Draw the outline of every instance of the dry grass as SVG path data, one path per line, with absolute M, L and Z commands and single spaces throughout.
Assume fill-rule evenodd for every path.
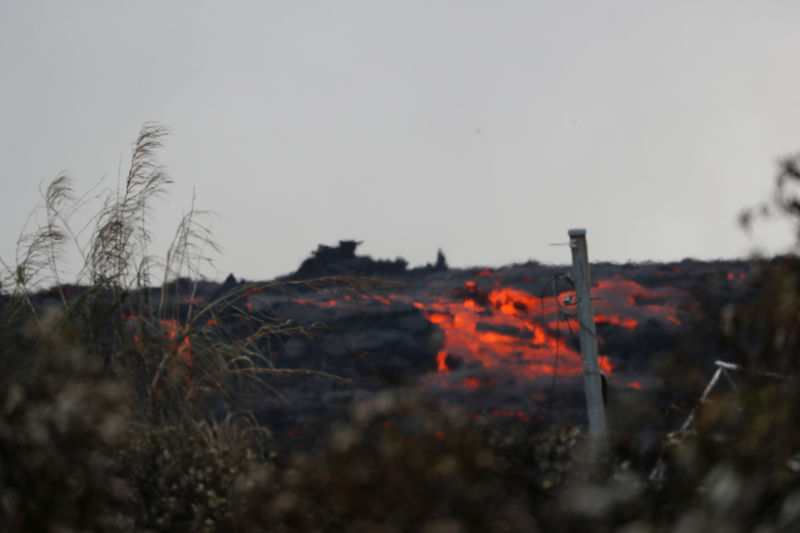
M 266 337 L 321 336 L 322 328 L 251 315 L 239 304 L 249 291 L 279 288 L 279 283 L 239 286 L 200 308 L 190 306 L 182 312 L 178 304 L 182 281 L 199 273 L 199 266 L 216 247 L 205 223 L 209 215 L 192 207 L 182 219 L 163 262 L 150 255 L 150 210 L 155 199 L 164 194 L 171 179 L 155 159 L 168 131 L 155 124 L 145 124 L 133 146 L 129 172 L 119 188 L 106 194 L 86 242 L 71 228 L 68 214 L 81 206 L 66 175 L 56 178 L 44 193 L 43 222 L 20 236 L 15 264 L 4 263 L 2 303 L 0 405 L 6 405 L 0 439 L 4 465 L 18 464 L 17 470 L 0 467 L 3 522 L 13 531 L 67 527 L 107 529 L 102 523 L 128 524 L 138 529 L 191 530 L 224 515 L 227 505 L 224 495 L 203 503 L 195 485 L 225 487 L 242 463 L 264 457 L 270 434 L 242 409 L 248 394 L 281 394 L 272 377 L 323 378 L 344 383 L 342 378 L 321 372 L 273 368 L 270 357 L 259 348 Z M 85 261 L 77 279 L 86 286 L 70 297 L 59 272 L 59 262 L 71 242 Z M 71 499 L 60 502 L 64 516 L 50 511 L 53 499 L 91 482 L 85 493 L 101 507 L 69 510 Z M 234 313 L 253 329 L 246 335 L 229 336 L 223 327 L 208 327 L 220 313 Z M 61 306 L 43 309 L 34 304 L 35 293 L 47 283 L 55 283 Z M 368 281 L 338 278 L 306 282 L 313 286 L 366 288 Z M 148 290 L 156 268 L 163 269 L 159 302 L 150 302 Z M 115 495 L 111 519 L 102 508 L 106 495 Z M 86 470 L 73 475 L 66 465 Z M 55 483 L 53 475 L 65 477 L 65 484 Z M 63 468 L 54 468 L 51 461 L 61 461 Z M 97 452 L 105 458 L 94 463 Z M 52 494 L 43 500 L 37 494 Z

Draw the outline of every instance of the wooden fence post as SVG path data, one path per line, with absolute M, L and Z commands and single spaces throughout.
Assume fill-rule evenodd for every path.
M 573 268 L 573 277 L 575 284 L 577 303 L 577 317 L 579 325 L 579 338 L 582 356 L 585 394 L 586 397 L 590 439 L 595 450 L 602 453 L 607 448 L 607 432 L 600 370 L 599 368 L 593 306 L 591 295 L 591 282 L 585 229 L 572 229 L 568 232 L 572 254 Z

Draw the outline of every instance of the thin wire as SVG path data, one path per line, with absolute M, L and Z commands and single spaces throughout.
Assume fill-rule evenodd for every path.
M 550 389 L 548 396 L 548 402 L 546 412 L 548 419 L 550 416 L 555 395 L 555 388 L 560 357 L 560 344 L 558 336 L 560 332 L 561 315 L 560 308 L 556 291 L 556 281 L 560 276 L 554 276 L 551 280 L 553 297 L 556 303 L 557 311 L 556 344 L 556 351 L 551 380 Z M 540 294 L 541 316 L 542 327 L 545 327 L 544 316 L 544 292 L 548 285 L 544 285 Z
M 558 344 L 557 342 L 556 351 L 556 361 L 553 368 L 550 390 L 548 396 L 548 402 L 546 410 L 546 415 L 549 420 L 550 416 L 555 388 L 556 372 L 556 365 L 558 361 Z M 545 326 L 544 316 L 545 318 L 544 307 L 544 293 L 548 284 L 544 284 L 540 293 L 540 320 L 543 330 Z

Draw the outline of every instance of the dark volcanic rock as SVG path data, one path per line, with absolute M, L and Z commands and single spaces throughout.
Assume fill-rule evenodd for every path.
M 327 314 L 324 333 L 319 338 L 293 338 L 286 344 L 285 359 L 286 366 L 308 368 L 325 371 L 338 376 L 355 379 L 365 379 L 369 382 L 396 383 L 406 382 L 436 369 L 436 353 L 442 336 L 439 328 L 427 320 L 419 310 L 409 305 L 397 304 L 389 306 L 378 306 L 350 308 L 324 309 L 289 304 L 278 308 L 286 316 L 291 316 L 302 322 L 311 323 L 308 318 L 318 319 Z
M 355 251 L 361 241 L 343 240 L 335 247 L 320 244 L 310 257 L 303 261 L 299 269 L 287 278 L 293 280 L 301 280 L 334 275 L 391 275 L 402 274 L 406 270 L 408 262 L 401 258 L 393 260 L 375 260 L 368 256 L 356 256 Z
M 369 354 L 368 363 L 385 379 L 390 382 L 400 382 L 436 370 L 436 336 L 439 332 L 438 328 L 430 322 L 416 309 L 410 307 L 366 316 L 354 327 L 345 323 L 331 324 L 331 330 L 335 333 L 341 326 L 343 343 Z
M 352 240 L 341 240 L 337 246 L 331 246 L 320 244 L 310 257 L 305 260 L 296 272 L 285 277 L 288 280 L 302 280 L 335 275 L 349 275 L 386 276 L 393 277 L 409 274 L 417 276 L 435 273 L 447 272 L 449 268 L 445 255 L 441 249 L 437 251 L 437 257 L 435 263 L 407 270 L 408 264 L 406 260 L 399 257 L 393 260 L 374 259 L 368 256 L 358 256 L 355 252 L 361 242 Z
M 226 342 L 240 342 L 267 324 L 282 332 L 257 338 L 252 348 L 265 364 L 283 370 L 300 369 L 303 382 L 269 382 L 290 401 L 293 411 L 267 392 L 257 399 L 253 411 L 273 427 L 290 430 L 302 420 L 332 418 L 346 412 L 351 402 L 370 397 L 378 389 L 403 385 L 424 391 L 482 416 L 496 412 L 523 420 L 545 414 L 584 412 L 580 374 L 557 375 L 555 368 L 569 364 L 567 351 L 577 351 L 576 324 L 554 297 L 571 289 L 561 276 L 569 267 L 529 263 L 492 269 L 449 269 L 441 250 L 435 264 L 408 270 L 406 260 L 378 260 L 355 254 L 359 243 L 350 239 L 335 246 L 320 245 L 288 280 L 303 280 L 339 274 L 387 276 L 393 294 L 366 292 L 362 289 L 311 283 L 245 287 L 231 275 L 221 284 L 180 280 L 171 284 L 165 307 L 184 318 L 238 286 L 243 289 L 213 305 L 199 321 Z M 759 288 L 751 287 L 748 263 L 740 261 L 714 262 L 685 261 L 667 264 L 592 264 L 592 276 L 598 296 L 595 313 L 610 315 L 597 323 L 600 353 L 607 356 L 613 368 L 609 378 L 609 395 L 637 383 L 648 395 L 660 378 L 654 361 L 679 347 L 678 338 L 697 312 L 716 317 L 735 299 L 753 299 Z M 701 351 L 711 362 L 722 353 L 713 336 L 705 335 Z M 143 290 L 130 297 L 159 305 L 160 289 Z M 33 297 L 34 305 L 41 307 L 60 301 L 54 291 Z M 351 388 L 328 378 L 319 379 L 308 369 L 352 380 Z M 86 288 L 73 287 L 68 297 L 75 298 Z M 556 346 L 553 358 L 545 351 Z M 506 297 L 497 295 L 508 288 Z

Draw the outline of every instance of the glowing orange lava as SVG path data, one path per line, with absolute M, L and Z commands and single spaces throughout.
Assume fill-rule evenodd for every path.
M 181 328 L 176 320 L 160 320 L 161 326 L 167 330 L 170 341 L 170 352 L 177 354 L 178 358 L 186 367 L 191 368 L 193 364 L 190 341 L 188 335 L 184 335 L 182 340 L 175 342 L 181 332 Z M 176 372 L 175 363 L 173 359 L 173 372 Z
M 532 379 L 550 375 L 556 371 L 555 355 L 559 354 L 558 373 L 564 375 L 581 373 L 582 367 L 580 355 L 568 344 L 560 333 L 541 320 L 540 309 L 544 308 L 545 316 L 554 314 L 557 309 L 552 299 L 539 299 L 517 288 L 494 289 L 488 296 L 488 306 L 482 306 L 472 299 L 460 301 L 453 298 L 443 298 L 430 303 L 414 302 L 416 307 L 424 310 L 427 319 L 441 328 L 445 335 L 444 346 L 437 354 L 437 367 L 441 372 L 450 370 L 447 359 L 451 358 L 469 363 L 479 363 L 483 368 L 508 370 L 514 374 Z M 468 379 L 461 383 L 465 388 L 473 390 L 483 385 L 478 379 Z M 610 373 L 612 369 L 608 359 L 604 357 L 600 362 L 604 371 Z M 472 280 L 465 283 L 465 289 L 476 287 Z
M 427 301 L 423 299 L 412 302 L 415 307 L 424 311 L 425 317 L 444 332 L 444 344 L 436 357 L 439 372 L 449 372 L 456 366 L 476 364 L 481 368 L 525 379 L 534 379 L 553 375 L 579 375 L 582 371 L 581 356 L 571 339 L 579 329 L 574 318 L 567 318 L 562 311 L 576 309 L 566 305 L 567 297 L 575 293 L 563 292 L 554 297 L 539 298 L 521 289 L 510 287 L 495 288 L 484 294 L 475 280 L 470 280 L 451 295 Z M 676 309 L 669 303 L 681 295 L 680 291 L 669 288 L 653 291 L 634 282 L 618 279 L 599 281 L 592 291 L 597 324 L 610 324 L 633 331 L 643 319 L 656 319 L 671 325 L 680 325 Z M 470 391 L 490 385 L 491 380 L 475 378 L 466 370 L 467 377 L 460 378 L 460 387 Z M 599 355 L 599 366 L 609 377 L 614 371 L 608 355 Z M 642 387 L 638 382 L 631 382 L 630 387 Z
M 567 304 L 574 301 L 574 292 L 567 291 L 541 298 L 517 287 L 500 287 L 491 270 L 482 270 L 473 279 L 465 281 L 462 287 L 450 292 L 434 291 L 430 294 L 417 294 L 415 299 L 407 295 L 361 296 L 362 300 L 379 302 L 386 305 L 397 303 L 412 305 L 423 312 L 424 317 L 442 331 L 444 338 L 436 357 L 436 366 L 442 378 L 452 375 L 454 379 L 446 378 L 442 385 L 472 391 L 495 385 L 505 376 L 517 380 L 533 380 L 554 375 L 575 376 L 582 374 L 582 360 L 576 344 L 578 326 L 573 315 L 577 308 Z M 604 324 L 634 330 L 644 321 L 656 319 L 670 326 L 680 325 L 674 303 L 684 295 L 682 291 L 669 287 L 651 290 L 635 282 L 623 279 L 617 274 L 614 279 L 598 281 L 592 290 L 596 324 Z M 298 299 L 294 302 L 325 308 L 336 307 L 337 300 Z M 614 369 L 608 356 L 604 354 L 598 357 L 600 369 L 610 377 Z M 503 413 L 522 419 L 529 416 L 521 412 Z M 627 386 L 637 389 L 642 387 L 638 381 L 630 381 Z
M 158 323 L 162 331 L 166 332 L 169 342 L 167 349 L 170 356 L 168 360 L 170 364 L 169 371 L 172 378 L 182 378 L 190 394 L 196 394 L 192 377 L 194 365 L 194 359 L 192 354 L 191 343 L 189 336 L 183 327 L 175 320 L 159 319 Z M 138 316 L 134 314 L 125 317 L 129 322 L 130 327 L 137 331 L 133 338 L 135 343 L 140 344 L 143 340 L 144 329 L 142 329 L 142 319 Z M 164 396 L 164 388 L 157 388 L 153 399 L 158 400 Z M 216 324 L 214 320 L 209 320 L 208 324 Z
M 321 308 L 332 308 L 337 306 L 337 300 L 332 299 L 325 301 L 310 299 L 294 298 L 293 301 L 305 305 L 314 305 Z
M 614 315 L 595 315 L 595 323 L 608 323 L 618 325 L 631 330 L 635 329 L 638 324 L 636 320 L 632 318 L 622 317 Z

